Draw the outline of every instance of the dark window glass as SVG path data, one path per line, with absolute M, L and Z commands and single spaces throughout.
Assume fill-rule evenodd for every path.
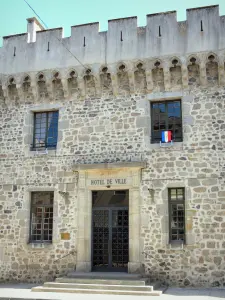
M 151 142 L 154 143 L 159 143 L 161 140 L 161 132 L 170 130 L 172 134 L 172 140 L 177 142 L 182 141 L 182 123 L 181 106 L 181 102 L 180 100 L 177 100 L 173 101 L 167 101 L 154 103 L 151 103 L 151 119 L 152 135 Z
M 93 207 L 119 207 L 128 206 L 129 204 L 129 192 L 128 190 L 118 191 L 109 190 L 111 191 L 102 190 L 104 191 L 93 191 L 92 194 L 93 195 L 92 202 Z
M 55 111 L 51 112 L 39 112 L 34 114 L 34 133 L 33 148 L 37 149 L 40 148 L 51 148 L 55 149 L 57 145 L 58 131 L 58 111 Z
M 185 240 L 185 202 L 184 188 L 172 188 L 170 189 L 169 190 L 169 218 L 170 222 L 169 226 L 170 232 L 170 242 L 175 242 L 179 241 L 184 242 Z
M 51 242 L 52 240 L 53 226 L 53 204 L 54 192 L 32 192 L 31 195 L 31 215 L 30 238 L 30 242 Z

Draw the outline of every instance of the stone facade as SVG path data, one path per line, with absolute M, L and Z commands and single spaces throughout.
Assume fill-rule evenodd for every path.
M 183 286 L 223 286 L 225 282 L 225 136 L 223 132 L 225 125 L 225 48 L 209 48 L 184 54 L 177 52 L 172 55 L 150 56 L 144 59 L 138 57 L 127 60 L 116 60 L 112 63 L 90 64 L 73 67 L 61 67 L 57 60 L 54 61 L 54 68 L 29 71 L 15 63 L 16 72 L 11 72 L 11 65 L 0 74 L 0 142 L 0 281 L 44 281 L 73 270 L 91 271 L 91 191 L 105 189 L 129 189 L 130 245 L 129 272 L 140 272 L 168 283 Z M 150 103 L 154 101 L 181 99 L 182 113 L 183 142 L 175 143 L 170 147 L 162 147 L 158 144 L 151 144 L 151 122 Z M 54 207 L 53 240 L 51 244 L 29 244 L 31 191 L 54 191 Z M 33 139 L 33 114 L 38 111 L 59 110 L 59 116 L 57 149 L 37 154 L 29 149 Z M 185 244 L 169 244 L 168 188 L 173 187 L 185 187 L 185 218 L 186 240 Z M 90 183 L 90 179 L 119 178 L 126 178 L 127 185 L 114 184 L 109 187 L 98 185 L 93 188 Z M 35 43 L 36 29 L 43 30 L 34 19 L 29 19 L 29 38 Z M 213 15 L 216 7 L 199 9 L 199 13 Z M 69 233 L 69 239 L 63 239 L 63 233 Z M 144 31 L 140 27 L 139 35 Z

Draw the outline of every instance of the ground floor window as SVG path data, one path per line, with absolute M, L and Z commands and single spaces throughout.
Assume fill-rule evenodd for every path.
M 170 237 L 170 241 L 171 243 L 176 242 L 185 242 L 185 192 L 184 188 L 171 188 L 168 190 L 169 194 L 169 223 Z
M 53 224 L 53 208 L 54 192 L 50 191 L 48 192 L 32 192 L 31 195 L 31 214 L 30 237 L 30 242 L 52 242 Z

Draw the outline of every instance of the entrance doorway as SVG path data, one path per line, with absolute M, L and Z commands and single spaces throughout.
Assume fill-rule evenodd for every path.
M 129 190 L 119 190 L 113 191 L 109 191 L 93 191 L 92 194 L 92 267 L 93 271 L 109 271 L 114 272 L 123 271 L 127 271 L 129 258 L 129 214 L 128 210 L 129 204 Z

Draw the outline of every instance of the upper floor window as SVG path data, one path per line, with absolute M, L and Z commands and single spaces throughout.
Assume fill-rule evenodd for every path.
M 31 219 L 30 238 L 30 242 L 41 242 L 39 243 L 47 242 L 51 242 L 52 240 L 53 228 L 53 204 L 54 192 L 32 192 L 31 195 Z
M 58 111 L 52 111 L 48 112 L 40 112 L 34 113 L 34 128 L 33 147 L 34 149 L 43 148 L 50 148 L 55 149 L 57 145 L 58 131 Z
M 185 192 L 184 188 L 171 188 L 168 190 L 169 196 L 169 218 L 170 226 L 169 224 L 170 238 L 170 242 L 179 242 L 177 241 L 184 242 L 185 240 Z
M 181 142 L 182 140 L 182 122 L 181 105 L 181 101 L 179 100 L 170 101 L 166 100 L 168 101 L 152 102 L 151 105 L 151 142 L 154 143 L 158 143 L 161 141 L 162 137 L 162 132 L 165 131 L 171 131 L 172 139 L 172 141 L 177 142 Z

